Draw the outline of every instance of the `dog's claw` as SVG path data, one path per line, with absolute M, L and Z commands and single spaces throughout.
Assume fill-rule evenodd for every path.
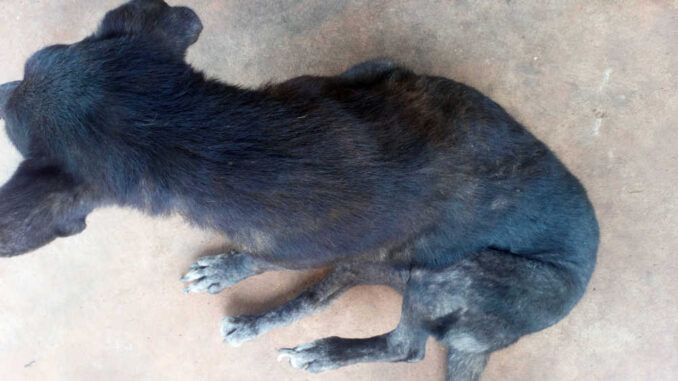
M 203 268 L 199 268 L 195 268 L 184 275 L 184 277 L 180 280 L 183 282 L 187 282 L 201 279 L 202 278 L 206 275 L 207 271 Z

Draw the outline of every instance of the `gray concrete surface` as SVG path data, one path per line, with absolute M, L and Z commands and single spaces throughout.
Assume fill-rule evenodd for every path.
M 482 380 L 678 380 L 678 232 L 678 151 L 678 1 L 473 1 L 175 0 L 194 8 L 206 24 L 201 40 L 190 50 L 189 60 L 211 76 L 249 87 L 306 73 L 333 74 L 362 59 L 389 55 L 419 71 L 451 77 L 472 85 L 491 96 L 551 146 L 585 184 L 596 207 L 602 230 L 599 264 L 586 296 L 566 319 L 554 327 L 528 337 L 492 357 Z M 88 228 L 82 235 L 58 241 L 32 254 L 0 261 L 0 380 L 443 380 L 444 350 L 431 340 L 424 362 L 409 364 L 363 364 L 312 376 L 275 361 L 277 349 L 332 335 L 363 337 L 389 331 L 398 321 L 400 297 L 388 288 L 364 287 L 353 289 L 327 311 L 234 349 L 220 343 L 218 325 L 221 315 L 260 310 L 289 298 L 312 278 L 314 274 L 270 274 L 253 278 L 218 296 L 182 294 L 179 277 L 196 256 L 219 250 L 221 238 L 190 228 L 178 218 L 156 221 L 129 210 L 105 209 L 90 215 Z M 106 11 L 122 2 L 118 0 L 0 0 L 0 82 L 21 78 L 23 63 L 33 52 L 48 44 L 77 41 L 91 32 Z M 0 135 L 0 181 L 6 181 L 21 159 L 4 134 Z

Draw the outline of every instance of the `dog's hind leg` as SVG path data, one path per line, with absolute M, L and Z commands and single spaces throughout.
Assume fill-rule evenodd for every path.
M 281 349 L 279 358 L 289 358 L 291 365 L 298 369 L 303 369 L 312 373 L 316 373 L 362 362 L 399 362 L 403 361 L 412 362 L 418 361 L 424 358 L 426 340 L 429 334 L 422 330 L 414 330 L 409 327 L 403 328 L 399 327 L 394 330 L 385 334 L 369 338 L 352 339 L 336 337 L 325 338 L 291 349 Z
M 290 363 L 293 367 L 315 373 L 333 369 L 361 362 L 399 362 L 403 361 L 412 362 L 421 360 L 424 356 L 426 340 L 430 334 L 420 322 L 414 311 L 409 307 L 413 304 L 408 300 L 407 292 L 405 292 L 401 321 L 396 329 L 388 333 L 373 337 L 356 339 L 352 338 L 328 337 L 290 349 L 281 349 L 279 358 L 289 358 Z
M 230 254 L 221 254 L 202 257 L 195 263 L 191 265 L 191 270 L 180 280 L 183 282 L 193 282 L 185 288 L 185 292 L 207 292 L 211 294 L 215 294 L 251 276 L 263 273 L 263 272 L 282 269 L 277 266 L 249 254 L 232 251 Z
M 565 316 L 582 295 L 592 266 L 584 254 L 579 257 L 565 253 L 549 253 L 540 258 L 556 259 L 563 258 L 559 264 L 502 251 L 489 249 L 473 255 L 445 268 L 435 269 L 414 268 L 405 295 L 406 300 L 412 301 L 412 308 L 428 332 L 449 348 L 448 359 L 448 381 L 470 381 L 478 379 L 491 352 L 506 347 L 525 335 L 545 328 L 555 323 Z
M 291 365 L 314 373 L 360 362 L 391 361 L 414 361 L 423 358 L 426 338 L 432 335 L 448 347 L 448 380 L 463 381 L 476 380 L 481 373 L 491 352 L 513 343 L 523 335 L 543 329 L 557 322 L 571 309 L 582 294 L 592 266 L 587 263 L 565 263 L 557 265 L 497 250 L 489 249 L 461 260 L 445 268 L 434 269 L 416 268 L 410 271 L 404 295 L 401 322 L 395 330 L 384 335 L 363 339 L 326 338 L 292 349 L 281 349 L 281 355 L 290 358 Z M 560 256 L 568 259 L 567 253 Z
M 290 301 L 272 310 L 259 314 L 248 314 L 235 317 L 225 317 L 222 322 L 222 333 L 226 342 L 233 346 L 237 346 L 258 336 L 276 327 L 288 325 L 308 315 L 319 312 L 328 306 L 348 289 L 358 285 L 387 285 L 402 293 L 409 275 L 409 270 L 396 269 L 390 266 L 380 264 L 358 263 L 340 264 L 325 278 Z

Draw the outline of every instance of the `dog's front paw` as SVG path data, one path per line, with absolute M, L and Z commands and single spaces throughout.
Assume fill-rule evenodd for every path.
M 259 334 L 257 319 L 254 317 L 246 315 L 234 317 L 224 317 L 222 320 L 222 324 L 221 331 L 224 338 L 224 342 L 232 346 L 236 347 L 240 346 L 243 342 L 249 341 L 257 337 Z
M 316 373 L 337 368 L 341 364 L 335 364 L 330 355 L 331 351 L 332 341 L 339 338 L 332 337 L 321 339 L 311 343 L 301 345 L 295 348 L 284 348 L 279 350 L 278 362 L 286 358 L 289 359 L 290 365 L 295 368 L 306 370 L 312 373 Z
M 193 268 L 179 281 L 186 282 L 193 282 L 183 290 L 187 292 L 207 292 L 211 294 L 215 294 L 251 275 L 244 265 L 246 258 L 244 254 L 234 252 L 230 254 L 222 254 L 203 257 L 189 267 Z

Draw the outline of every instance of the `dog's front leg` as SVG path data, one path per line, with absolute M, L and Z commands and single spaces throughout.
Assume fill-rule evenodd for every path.
M 210 256 L 202 257 L 195 263 L 191 265 L 192 269 L 180 280 L 183 282 L 193 282 L 184 289 L 187 292 L 207 292 L 211 294 L 215 294 L 251 276 L 272 270 L 279 270 L 279 267 L 256 257 L 248 254 L 233 251 L 229 254 L 221 254 Z

